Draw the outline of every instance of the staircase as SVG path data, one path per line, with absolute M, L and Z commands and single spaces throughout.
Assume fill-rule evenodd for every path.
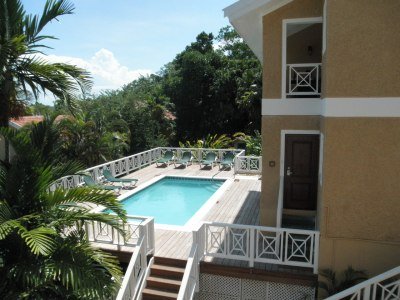
M 168 300 L 177 299 L 186 264 L 186 260 L 181 260 L 159 257 L 154 257 L 154 262 L 150 270 L 150 275 L 147 279 L 146 286 L 143 291 L 142 296 L 142 300 L 152 300 L 163 299 Z

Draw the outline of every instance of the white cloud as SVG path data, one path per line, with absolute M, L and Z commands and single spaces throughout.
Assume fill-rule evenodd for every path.
M 145 76 L 151 74 L 152 70 L 144 69 L 130 70 L 128 67 L 121 65 L 112 52 L 103 48 L 96 52 L 88 61 L 81 58 L 64 56 L 53 55 L 41 56 L 51 62 L 60 62 L 72 64 L 84 69 L 90 72 L 94 82 L 92 92 L 96 93 L 106 89 L 117 89 L 141 76 Z

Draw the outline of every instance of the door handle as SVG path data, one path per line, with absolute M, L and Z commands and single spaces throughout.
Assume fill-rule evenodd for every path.
M 291 173 L 291 168 L 292 167 L 288 166 L 286 171 L 286 175 L 289 176 L 291 176 L 292 172 Z

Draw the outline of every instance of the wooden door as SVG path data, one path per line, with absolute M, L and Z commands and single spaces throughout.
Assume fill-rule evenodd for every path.
M 319 135 L 303 135 L 291 134 L 285 136 L 285 152 L 284 175 L 284 199 L 283 208 L 287 209 L 308 210 L 316 210 L 317 203 L 318 177 L 319 153 Z

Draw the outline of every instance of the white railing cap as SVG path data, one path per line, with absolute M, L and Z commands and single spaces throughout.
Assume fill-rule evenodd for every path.
M 380 282 L 400 274 L 400 266 L 399 266 L 392 269 L 374 277 L 364 281 L 348 289 L 338 293 L 325 299 L 326 300 L 334 300 L 341 299 L 345 297 L 349 296 L 369 286 Z
M 323 64 L 321 63 L 298 63 L 296 64 L 287 64 L 287 66 L 292 67 L 305 67 L 316 66 L 320 66 Z
M 238 229 L 249 229 L 253 228 L 254 229 L 263 231 L 280 232 L 284 232 L 303 234 L 318 234 L 318 236 L 320 232 L 316 230 L 309 230 L 297 229 L 278 227 L 271 227 L 261 226 L 251 225 L 237 224 L 233 224 L 217 222 L 213 222 L 207 221 L 208 222 L 204 222 L 204 224 L 214 226 L 219 226 L 230 227 Z

